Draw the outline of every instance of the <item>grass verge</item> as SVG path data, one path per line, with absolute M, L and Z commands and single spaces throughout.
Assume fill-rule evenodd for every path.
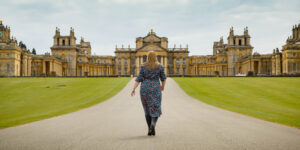
M 128 82 L 131 78 L 0 78 L 0 128 L 4 128 L 39 120 L 75 111 L 80 109 L 85 108 L 103 101 L 117 94 Z
M 212 78 L 207 77 L 191 78 L 186 77 L 184 78 L 173 78 L 186 93 L 195 98 L 204 102 L 221 108 L 266 120 L 300 128 L 300 77 L 277 77 L 279 78 L 271 77 L 255 77 L 223 78 L 212 77 Z

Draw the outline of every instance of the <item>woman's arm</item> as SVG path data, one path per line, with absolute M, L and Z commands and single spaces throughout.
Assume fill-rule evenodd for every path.
M 134 96 L 135 94 L 135 90 L 138 86 L 140 82 L 135 81 L 135 83 L 133 89 L 131 93 L 131 96 Z
M 161 91 L 164 91 L 165 83 L 166 85 L 166 80 L 164 80 L 163 82 L 162 80 Z

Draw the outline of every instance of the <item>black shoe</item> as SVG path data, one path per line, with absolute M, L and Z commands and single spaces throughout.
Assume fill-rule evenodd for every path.
M 151 131 L 149 126 L 148 131 L 148 136 L 151 136 Z
M 150 135 L 156 136 L 155 135 L 155 126 L 151 125 L 149 129 Z

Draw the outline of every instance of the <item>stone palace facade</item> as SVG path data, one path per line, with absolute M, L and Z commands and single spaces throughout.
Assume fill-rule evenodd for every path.
M 195 55 L 189 56 L 188 46 L 176 48 L 176 46 L 169 48 L 167 37 L 160 37 L 152 30 L 144 37 L 140 37 L 136 38 L 136 48 L 126 47 L 115 48 L 115 56 L 101 56 L 91 55 L 91 44 L 82 38 L 79 43 L 76 43 L 76 38 L 73 27 L 70 30 L 70 34 L 66 36 L 60 34 L 60 31 L 57 27 L 53 39 L 53 44 L 50 48 L 52 52 L 41 55 L 32 55 L 28 49 L 19 47 L 15 38 L 11 37 L 9 27 L 3 25 L 2 20 L 0 23 L 0 76 L 127 76 L 131 75 L 136 76 L 143 62 L 145 62 L 148 51 L 153 51 L 157 52 L 159 62 L 164 68 L 167 75 L 188 75 L 211 76 L 229 76 L 246 75 L 250 73 L 254 75 L 289 75 L 300 74 L 300 24 L 292 27 L 292 35 L 287 39 L 286 44 L 282 46 L 282 50 L 274 49 L 272 54 L 264 54 L 254 53 L 250 37 L 247 26 L 242 35 L 235 35 L 232 27 L 227 38 L 226 44 L 221 36 L 219 41 L 213 43 L 213 55 Z

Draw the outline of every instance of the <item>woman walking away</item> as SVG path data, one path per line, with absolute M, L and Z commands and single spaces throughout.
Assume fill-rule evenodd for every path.
M 162 93 L 161 93 L 164 89 L 166 81 L 166 78 L 163 67 L 158 63 L 156 53 L 152 51 L 150 53 L 149 51 L 147 58 L 147 62 L 143 64 L 141 68 L 138 76 L 135 81 L 134 87 L 131 93 L 131 97 L 135 95 L 135 90 L 142 81 L 140 89 L 140 95 L 148 127 L 148 136 L 152 136 L 151 135 L 155 136 L 155 129 L 156 123 L 162 112 L 161 111 L 161 103 Z M 161 80 L 162 84 L 160 86 L 160 82 Z

